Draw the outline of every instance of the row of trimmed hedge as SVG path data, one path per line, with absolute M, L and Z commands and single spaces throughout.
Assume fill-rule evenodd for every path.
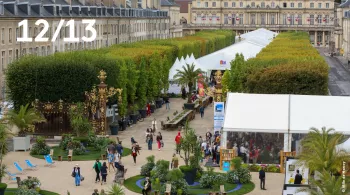
M 162 40 L 149 40 L 127 44 L 120 44 L 109 47 L 96 50 L 89 50 L 60 53 L 44 57 L 34 56 L 28 56 L 21 59 L 10 64 L 6 73 L 6 77 L 8 88 L 8 95 L 13 102 L 16 108 L 27 103 L 30 103 L 36 99 L 43 101 L 57 102 L 60 98 L 66 102 L 77 102 L 84 101 L 84 92 L 90 90 L 92 86 L 99 83 L 97 76 L 99 71 L 102 69 L 106 71 L 107 77 L 106 83 L 110 86 L 119 88 L 123 88 L 123 103 L 120 108 L 121 115 L 125 114 L 128 104 L 132 105 L 136 100 L 140 106 L 145 106 L 146 102 L 160 96 L 163 91 L 169 88 L 168 79 L 169 70 L 176 58 L 193 53 L 196 58 L 230 45 L 234 43 L 235 33 L 231 31 L 219 30 L 214 31 L 201 31 L 194 35 L 185 37 Z
M 235 69 L 231 69 L 230 73 L 231 81 L 235 83 L 235 89 L 228 88 L 230 91 L 234 91 L 251 93 L 270 94 L 293 94 L 316 95 L 328 95 L 328 66 L 324 59 L 310 43 L 308 34 L 304 32 L 287 32 L 285 33 L 281 33 L 265 48 L 254 58 L 248 60 L 242 63 L 232 62 L 233 65 L 239 64 L 240 67 L 236 67 Z

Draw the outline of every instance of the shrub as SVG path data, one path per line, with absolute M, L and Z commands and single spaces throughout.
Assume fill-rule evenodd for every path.
M 237 169 L 237 175 L 239 179 L 239 182 L 242 184 L 249 183 L 251 181 L 252 177 L 250 173 L 249 169 L 245 168 L 239 168 L 241 169 Z
M 73 154 L 76 155 L 81 155 L 85 153 L 86 152 L 86 148 L 83 145 L 83 144 L 78 141 L 74 140 L 73 140 L 69 142 L 68 142 L 67 146 L 67 150 L 73 150 Z
M 214 168 L 210 167 L 207 167 L 207 172 L 203 174 L 199 181 L 201 189 L 202 188 L 211 188 L 215 186 L 217 184 L 222 184 L 226 182 L 226 177 L 224 175 L 217 173 L 214 172 Z
M 33 146 L 30 152 L 31 155 L 46 155 L 50 153 L 50 147 L 45 143 L 45 139 L 44 138 L 39 136 L 38 138 L 37 136 L 36 142 Z
M 184 178 L 183 179 L 184 175 L 179 169 L 174 169 L 170 171 L 169 171 L 166 177 L 166 179 L 171 185 L 171 194 L 176 194 L 180 188 L 182 190 L 182 194 L 184 195 L 188 195 L 189 193 L 188 188 L 189 186 Z M 163 195 L 166 189 L 166 185 L 162 185 L 161 189 L 160 191 Z
M 160 182 L 164 182 L 166 181 L 166 177 L 169 171 L 169 161 L 162 160 L 158 160 L 156 164 L 151 172 L 151 178 L 153 181 L 157 179 L 161 180 L 160 181 Z
M 59 145 L 59 146 L 62 150 L 66 150 L 67 148 L 68 143 L 72 141 L 72 135 L 70 134 L 63 134 L 62 137 L 62 139 Z
M 20 187 L 20 189 L 19 187 L 15 193 L 15 195 L 40 195 L 38 191 L 34 189 L 29 189 L 26 187 Z
M 154 168 L 155 164 L 155 159 L 154 155 L 150 155 L 152 156 L 148 156 L 147 159 L 146 157 L 147 163 L 141 167 L 141 170 L 140 175 L 147 177 L 150 177 L 151 175 L 151 170 Z
M 271 172 L 280 173 L 280 168 L 275 165 L 270 165 L 266 167 L 265 171 L 267 172 Z
M 257 172 L 260 171 L 261 167 L 259 165 L 253 164 L 254 165 L 250 165 L 248 169 L 253 172 Z
M 232 159 L 231 162 L 234 166 L 234 169 L 238 169 L 241 168 L 242 164 L 242 158 L 238 157 L 236 157 Z
M 227 178 L 225 175 L 221 174 L 216 174 L 215 177 L 215 179 L 212 186 L 215 191 L 219 191 L 220 187 L 221 184 L 222 186 L 225 182 L 226 184 Z
M 24 186 L 28 189 L 35 189 L 39 188 L 41 184 L 38 178 L 34 177 L 33 177 L 29 179 L 25 179 L 21 181 L 20 186 Z
M 89 137 L 77 137 L 73 138 L 73 140 L 81 142 L 84 146 L 93 146 L 89 144 L 91 143 L 90 142 Z
M 239 178 L 237 172 L 237 170 L 231 170 L 233 171 L 229 171 L 227 174 L 227 182 L 230 183 L 234 184 L 239 183 Z
M 0 189 L 6 189 L 7 188 L 7 184 L 5 183 L 0 183 Z

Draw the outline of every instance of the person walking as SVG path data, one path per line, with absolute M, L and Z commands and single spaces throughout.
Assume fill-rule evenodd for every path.
M 159 152 L 160 150 L 160 149 L 162 146 L 162 137 L 161 132 L 158 132 L 158 134 L 156 138 L 157 143 L 158 147 Z
M 204 116 L 204 106 L 202 104 L 200 108 L 200 113 L 202 119 Z
M 111 143 L 107 146 L 107 149 L 108 153 L 114 154 L 115 152 L 115 147 L 113 142 L 109 142 Z
M 265 187 L 265 171 L 263 166 L 259 172 L 260 186 L 260 187 L 262 190 L 266 190 Z
M 210 145 L 211 141 L 212 135 L 210 131 L 208 130 L 206 134 L 206 140 Z
M 150 132 L 151 133 L 149 128 L 148 127 L 145 133 L 146 141 L 147 145 L 148 143 L 149 139 L 148 141 L 149 137 Z
M 120 159 L 123 153 L 123 148 L 122 143 L 120 140 L 116 146 L 116 151 L 119 155 L 120 157 Z
M 168 110 L 170 110 L 170 102 L 168 97 L 163 98 L 166 100 L 164 100 L 165 102 L 167 111 Z
M 95 182 L 96 183 L 101 181 L 100 177 L 101 167 L 102 166 L 100 161 L 99 163 L 99 159 L 96 159 L 96 161 L 93 167 L 93 169 L 94 169 L 96 173 L 96 177 Z
M 134 165 L 136 165 L 136 161 L 137 153 L 140 154 L 139 150 L 136 144 L 133 144 L 132 148 L 131 148 L 133 160 L 134 161 Z
M 181 136 L 181 132 L 179 131 L 177 136 L 175 137 L 176 147 L 176 154 L 180 154 L 180 150 Z
M 299 170 L 297 170 L 297 173 L 295 177 L 294 184 L 299 184 L 299 186 L 302 182 L 303 178 L 301 174 L 300 175 Z
M 144 182 L 144 188 L 142 190 L 142 194 L 144 195 L 148 195 L 150 194 L 152 190 L 151 186 L 151 182 L 149 178 L 150 177 L 146 177 L 145 181 Z
M 106 179 L 108 174 L 107 171 L 107 167 L 106 162 L 103 162 L 103 164 L 101 168 L 101 176 L 102 178 L 101 185 L 103 185 L 103 181 L 106 185 Z
M 114 153 L 109 153 L 108 156 L 108 170 L 110 173 L 110 167 L 112 166 L 114 171 L 115 171 L 114 162 Z
M 75 164 L 77 165 L 73 168 L 72 175 L 75 179 L 75 184 L 76 186 L 80 186 L 81 179 L 81 175 L 80 168 L 78 164 Z
M 149 133 L 148 136 L 148 140 L 147 138 L 148 142 L 148 150 L 152 150 L 153 138 L 153 133 Z
M 186 100 L 184 99 L 186 99 L 186 95 L 187 93 L 185 88 L 183 85 L 181 92 L 182 90 L 182 99 Z
M 117 151 L 114 156 L 114 164 L 115 168 L 117 168 L 118 171 L 120 164 L 121 156 Z
M 134 138 L 134 136 L 132 136 L 131 139 L 131 145 L 138 143 L 137 142 Z
M 157 122 L 155 117 L 154 120 L 152 122 L 152 132 L 155 133 L 157 129 Z
M 150 103 L 147 103 L 147 116 L 150 116 L 151 114 L 151 107 Z

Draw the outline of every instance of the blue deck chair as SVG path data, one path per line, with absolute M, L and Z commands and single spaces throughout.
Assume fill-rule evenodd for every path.
M 8 171 L 6 171 L 6 173 L 9 177 L 9 180 L 14 181 L 16 181 L 16 176 L 18 175 L 14 174 L 13 174 Z
M 22 170 L 22 167 L 16 162 L 14 162 L 14 164 L 16 168 L 20 173 L 24 174 L 25 172 L 23 168 Z
M 54 163 L 50 155 L 45 155 L 44 157 L 46 161 L 48 167 L 49 166 L 53 166 Z
M 37 167 L 37 165 L 33 165 L 30 161 L 31 160 L 25 160 L 27 167 L 31 169 L 36 169 Z

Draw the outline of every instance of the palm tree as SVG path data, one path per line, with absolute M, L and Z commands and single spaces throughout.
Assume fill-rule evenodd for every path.
M 342 169 L 342 165 L 344 161 L 347 162 L 350 160 L 350 156 L 345 150 L 341 149 L 336 149 L 336 147 L 344 138 L 344 134 L 337 132 L 332 128 L 326 130 L 326 127 L 322 127 L 321 131 L 315 128 L 310 128 L 311 132 L 309 132 L 302 142 L 302 152 L 299 156 L 300 162 L 305 163 L 309 167 L 310 171 L 317 171 L 322 172 L 323 170 L 327 171 L 331 173 L 339 173 Z
M 7 113 L 4 119 L 6 122 L 7 120 L 10 125 L 14 125 L 18 127 L 20 131 L 19 130 L 19 135 L 25 135 L 26 132 L 30 131 L 34 131 L 34 125 L 35 123 L 46 122 L 46 120 L 40 113 L 36 112 L 34 108 L 29 108 L 29 104 L 24 105 L 26 106 L 21 105 L 19 111 L 11 110 Z
M 299 163 L 303 163 L 309 168 L 310 172 L 316 172 L 320 173 L 320 180 L 315 180 L 314 178 L 310 178 L 310 185 L 318 187 L 318 191 L 311 189 L 306 189 L 312 194 L 320 194 L 327 195 L 344 194 L 341 191 L 342 177 L 336 175 L 343 170 L 343 162 L 349 162 L 350 158 L 350 154 L 343 149 L 337 149 L 336 146 L 340 144 L 343 139 L 344 141 L 344 136 L 342 133 L 336 132 L 333 128 L 327 129 L 323 126 L 321 130 L 314 128 L 309 129 L 311 130 L 303 140 L 301 144 L 302 144 L 302 151 L 299 157 Z
M 113 184 L 110 188 L 108 192 L 106 193 L 109 195 L 125 195 L 125 194 L 124 190 L 122 186 L 118 184 Z
M 183 66 L 183 70 L 178 70 L 180 69 L 175 70 L 178 72 L 174 75 L 174 81 L 178 84 L 182 86 L 186 86 L 187 85 L 189 89 L 188 98 L 188 99 L 187 103 L 191 103 L 191 95 L 193 88 L 194 84 L 195 86 L 196 81 L 200 80 L 202 78 L 201 74 L 203 74 L 203 72 L 200 68 L 196 69 L 195 70 L 195 66 L 192 62 L 191 66 L 190 64 L 186 64 L 186 66 Z
M 4 155 L 8 152 L 7 143 L 7 139 L 11 137 L 12 135 L 4 124 L 0 124 L 0 183 L 2 182 L 2 178 L 5 176 L 5 172 L 6 166 L 2 164 Z

